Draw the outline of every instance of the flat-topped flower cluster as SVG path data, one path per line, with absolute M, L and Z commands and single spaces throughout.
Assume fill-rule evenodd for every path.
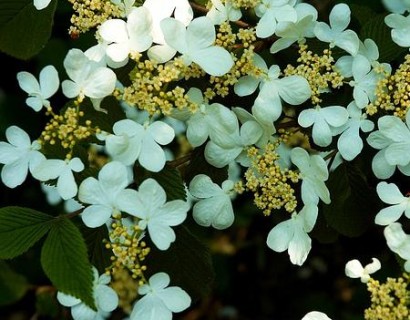
M 211 0 L 204 6 L 185 0 L 147 0 L 141 3 L 130 0 L 114 0 L 105 8 L 95 0 L 91 1 L 101 14 L 96 21 L 80 24 L 85 4 L 77 6 L 76 32 L 85 32 L 94 27 L 98 43 L 85 51 L 71 48 L 63 61 L 68 78 L 60 83 L 60 76 L 52 65 L 46 66 L 37 77 L 24 71 L 17 74 L 18 85 L 28 94 L 27 105 L 36 112 L 44 111 L 51 118 L 40 137 L 32 139 L 20 127 L 12 126 L 6 130 L 7 142 L 0 142 L 1 179 L 6 186 L 14 188 L 22 184 L 29 173 L 44 184 L 53 185 L 61 199 L 78 201 L 80 215 L 85 226 L 91 229 L 105 225 L 110 231 L 107 247 L 111 249 L 116 260 L 114 269 L 101 276 L 95 273 L 94 290 L 97 311 L 91 309 L 80 300 L 61 293 L 57 296 L 60 303 L 71 308 L 74 319 L 106 319 L 119 303 L 118 295 L 109 285 L 111 275 L 120 269 L 127 270 L 139 284 L 128 319 L 172 320 L 172 313 L 183 311 L 191 305 L 191 299 L 183 287 L 169 286 L 172 280 L 164 271 L 145 279 L 143 260 L 149 259 L 149 248 L 145 247 L 144 239 L 148 238 L 160 250 L 167 250 L 177 238 L 173 227 L 183 224 L 189 214 L 201 226 L 224 230 L 235 222 L 235 212 L 232 201 L 244 192 L 253 193 L 256 206 L 267 216 L 279 211 L 289 215 L 266 235 L 266 246 L 277 252 L 288 251 L 291 263 L 301 266 L 306 260 L 313 244 L 309 234 L 314 229 L 322 204 L 330 204 L 333 196 L 325 183 L 338 164 L 357 159 L 366 144 L 377 150 L 372 161 L 373 174 L 380 180 L 387 180 L 397 171 L 410 177 L 410 132 L 408 56 L 396 73 L 388 63 L 380 63 L 378 47 L 372 39 L 360 39 L 356 32 L 350 28 L 351 12 L 347 4 L 337 4 L 331 10 L 328 23 L 318 21 L 318 13 L 312 5 L 294 0 Z M 405 261 L 404 268 L 410 273 L 410 235 L 405 233 L 399 220 L 410 217 L 410 201 L 407 193 L 392 182 L 380 181 L 376 192 L 386 207 L 375 213 L 375 223 L 383 226 L 387 247 Z M 183 182 L 186 196 L 168 201 L 165 187 L 153 177 L 141 182 L 138 175 L 141 170 L 159 174 L 175 163 L 184 164 L 194 160 L 192 150 L 201 149 L 208 165 L 227 171 L 220 184 L 204 171 Z M 385 20 L 394 42 L 403 47 L 409 47 L 410 4 L 405 0 L 385 1 L 386 8 L 392 12 Z M 363 268 L 358 261 L 347 265 L 348 275 L 361 278 L 364 283 L 378 267 Z M 274 63 L 276 54 L 293 48 L 300 58 L 284 67 Z M 351 93 L 346 103 L 327 103 L 326 95 L 336 95 L 342 88 Z M 55 108 L 51 99 L 61 86 L 63 95 L 71 101 L 65 108 Z M 317 40 L 327 48 L 322 52 L 313 53 L 309 47 L 309 40 Z M 329 319 L 321 312 L 310 312 L 304 319 Z M 50 1 L 34 0 L 35 7 L 41 11 Z M 116 102 L 117 112 L 106 106 L 109 98 Z M 117 71 L 129 66 L 130 73 L 122 78 Z M 260 53 L 268 44 L 271 59 Z M 240 20 L 254 12 L 254 22 Z M 99 150 L 98 161 L 91 156 L 95 148 Z M 304 142 L 295 142 L 301 135 Z

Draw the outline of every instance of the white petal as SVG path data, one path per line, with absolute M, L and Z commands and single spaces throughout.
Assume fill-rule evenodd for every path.
M 37 10 L 41 10 L 47 7 L 51 1 L 52 0 L 34 0 L 34 5 Z
M 384 116 L 378 120 L 379 129 L 385 137 L 390 139 L 396 142 L 407 141 L 410 139 L 410 133 L 408 128 L 400 118 L 393 116 Z
M 406 166 L 410 161 L 410 144 L 409 140 L 404 142 L 400 142 L 394 143 L 389 146 L 385 149 L 385 157 L 387 162 L 392 165 L 397 165 Z
M 30 138 L 28 134 L 23 130 L 20 128 L 16 126 L 11 126 L 6 129 L 6 137 L 10 144 L 17 147 L 24 148 L 29 148 L 31 144 Z
M 85 95 L 91 98 L 103 98 L 111 94 L 115 87 L 116 80 L 116 76 L 114 72 L 110 69 L 106 68 L 99 68 L 94 70 L 90 77 L 87 78 L 87 81 L 83 89 Z
M 192 60 L 200 66 L 204 71 L 210 75 L 217 76 L 221 76 L 227 73 L 231 68 L 234 64 L 233 60 L 231 56 L 228 51 L 221 47 L 213 46 L 200 50 L 195 51 L 195 53 L 191 55 Z
M 73 306 L 81 303 L 81 300 L 70 295 L 65 294 L 61 292 L 57 292 L 57 299 L 61 305 L 68 307 L 72 307 Z
M 158 290 L 165 289 L 170 283 L 170 278 L 168 274 L 164 272 L 160 272 L 151 276 L 149 280 L 149 285 L 154 289 L 158 291 Z
M 302 229 L 296 228 L 294 232 L 293 238 L 291 240 L 289 244 L 288 252 L 292 263 L 301 266 L 305 261 L 311 249 L 311 240 L 309 236 Z
M 109 312 L 113 311 L 117 308 L 119 301 L 119 299 L 117 293 L 110 287 L 106 285 L 98 285 L 95 290 L 96 304 L 98 309 L 103 311 L 105 312 Z
M 149 235 L 152 241 L 156 246 L 158 249 L 162 250 L 166 250 L 170 247 L 171 243 L 175 241 L 176 237 L 174 232 L 171 227 L 155 222 L 148 222 L 148 229 Z
M 1 178 L 3 182 L 6 186 L 10 188 L 14 188 L 22 184 L 25 180 L 27 176 L 28 170 L 28 166 L 27 159 L 20 159 L 16 161 L 9 164 L 4 165 L 2 170 L 1 173 Z
M 219 230 L 225 229 L 229 227 L 233 224 L 234 220 L 234 216 L 232 207 L 230 199 L 227 195 L 221 195 L 202 200 L 196 203 L 193 208 L 193 218 L 199 225 L 207 227 L 211 226 Z
M 139 196 L 142 201 L 147 207 L 158 208 L 165 204 L 166 200 L 166 194 L 163 188 L 159 184 L 158 182 L 151 178 L 150 178 L 143 181 L 138 190 Z
M 69 168 L 65 168 L 61 174 L 57 182 L 57 189 L 62 198 L 65 200 L 72 198 L 77 195 L 78 188 L 72 172 Z
M 395 170 L 395 165 L 390 165 L 387 161 L 385 157 L 385 151 L 381 149 L 374 157 L 372 161 L 372 169 L 376 177 L 380 179 L 385 179 L 390 178 L 393 174 Z
M 17 79 L 19 83 L 20 88 L 29 94 L 40 94 L 40 88 L 39 84 L 37 80 L 32 74 L 28 72 L 22 71 L 17 74 Z
M 239 96 L 246 96 L 251 94 L 256 91 L 257 88 L 259 84 L 260 80 L 252 76 L 243 76 L 245 77 L 241 77 L 235 85 L 234 88 L 235 93 Z
M 159 292 L 158 292 L 157 296 L 161 299 L 169 310 L 173 312 L 180 312 L 188 308 L 191 304 L 191 299 L 187 293 L 185 291 L 178 287 L 169 287 Z
M 138 300 L 134 307 L 132 312 L 130 316 L 130 320 L 138 320 L 142 319 L 147 320 L 172 320 L 172 313 L 165 305 L 160 298 L 152 295 L 147 295 Z
M 368 274 L 372 274 L 381 269 L 381 265 L 380 261 L 376 258 L 372 258 L 372 263 L 369 264 L 365 266 L 365 269 Z
M 151 219 L 151 221 L 157 221 L 161 223 L 167 224 L 169 226 L 176 226 L 182 223 L 187 217 L 187 213 L 190 208 L 189 204 L 187 202 L 180 200 L 174 200 L 164 204 Z
M 166 161 L 165 154 L 163 150 L 154 140 L 150 135 L 146 135 L 143 140 L 140 154 L 138 160 L 141 165 L 146 169 L 153 172 L 158 172 L 164 168 Z
M 311 312 L 310 312 L 303 317 L 302 320 L 331 320 L 327 315 L 321 312 L 313 311 Z
M 101 226 L 107 222 L 111 216 L 113 212 L 112 208 L 102 205 L 91 205 L 84 209 L 84 210 L 81 215 L 83 221 L 86 226 L 90 228 L 95 228 Z
M 292 105 L 297 105 L 301 104 L 311 97 L 311 90 L 309 84 L 306 79 L 300 76 L 294 75 L 292 76 L 288 76 L 281 79 L 276 82 L 277 83 L 278 91 L 279 95 L 283 100 Z
M 186 42 L 186 29 L 184 25 L 179 21 L 172 18 L 166 18 L 161 21 L 161 28 L 164 34 L 164 38 L 168 45 L 181 53 L 186 53 L 188 50 L 188 46 Z
M 392 223 L 397 221 L 402 215 L 405 209 L 405 204 L 398 204 L 396 205 L 390 206 L 383 209 L 379 211 L 375 218 L 375 223 L 379 225 L 388 225 Z
M 45 181 L 57 178 L 59 176 L 66 166 L 66 162 L 62 160 L 52 159 L 51 160 L 47 160 L 39 164 L 36 168 L 32 174 L 36 179 L 41 181 Z
M 194 177 L 191 181 L 189 186 L 189 190 L 191 194 L 195 197 L 200 198 L 207 198 L 218 195 L 222 194 L 222 189 L 216 184 L 212 182 L 211 178 L 204 174 L 199 174 Z
M 380 182 L 377 186 L 377 193 L 380 199 L 387 204 L 398 204 L 405 200 L 407 200 L 406 199 L 396 185 L 393 183 Z
M 164 145 L 168 144 L 174 139 L 175 135 L 174 129 L 169 125 L 164 122 L 159 121 L 155 121 L 148 127 L 147 131 L 154 139 L 158 144 Z
M 343 3 L 341 4 L 335 5 L 330 13 L 329 18 L 332 29 L 339 32 L 345 30 L 350 22 L 350 16 L 351 12 L 349 6 Z
M 364 269 L 361 263 L 356 259 L 355 259 L 348 262 L 345 267 L 345 273 L 348 277 L 353 278 L 359 278 L 363 275 Z
M 40 85 L 42 96 L 44 99 L 48 99 L 50 97 L 55 94 L 58 89 L 59 85 L 59 80 L 58 73 L 54 66 L 50 65 L 45 67 L 44 67 L 40 73 L 39 78 Z
M 215 28 L 211 20 L 204 16 L 195 19 L 189 24 L 187 29 L 186 36 L 186 40 L 188 47 L 188 52 L 191 53 L 206 48 L 210 46 L 214 43 L 216 36 Z
M 293 237 L 295 232 L 294 227 L 294 223 L 291 219 L 286 221 L 282 222 L 275 226 L 269 233 L 267 239 L 267 243 L 268 247 L 277 252 L 282 252 L 288 249 L 290 242 Z

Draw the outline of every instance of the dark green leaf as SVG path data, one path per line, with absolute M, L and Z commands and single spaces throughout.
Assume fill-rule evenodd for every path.
M 0 306 L 1 306 L 13 303 L 19 300 L 24 296 L 27 291 L 29 286 L 25 277 L 15 272 L 8 266 L 6 262 L 0 260 Z
M 90 262 L 96 267 L 100 274 L 106 271 L 106 269 L 111 263 L 110 257 L 112 252 L 105 247 L 103 240 L 108 240 L 109 238 L 107 227 L 105 225 L 98 228 L 92 228 L 84 227 L 80 229 L 82 233 L 88 249 Z
M 391 29 L 384 22 L 385 15 L 379 14 L 374 16 L 365 23 L 362 27 L 360 34 L 360 38 L 364 40 L 367 38 L 370 38 L 374 40 L 378 46 L 379 52 L 379 61 L 384 62 L 390 62 L 405 52 L 408 48 L 402 48 L 392 41 L 391 36 Z
M 51 34 L 54 13 L 57 5 L 57 0 L 52 0 L 48 7 L 40 11 L 35 8 L 33 4 L 33 0 L 2 0 L 0 3 L 0 50 L 16 58 L 23 59 L 29 59 L 38 53 L 46 44 Z
M 93 275 L 91 265 L 88 259 L 87 250 L 85 243 L 80 231 L 71 221 L 64 217 L 60 217 L 54 222 L 42 249 L 41 256 L 41 264 L 46 274 L 58 291 L 65 293 L 80 299 L 90 307 L 95 308 L 93 294 L 92 295 Z
M 219 185 L 223 182 L 228 179 L 228 166 L 221 168 L 217 168 L 209 164 L 204 157 L 204 153 L 205 145 L 194 149 L 191 156 L 191 160 L 187 167 L 183 171 L 183 177 L 187 184 L 198 174 L 204 174 L 210 177 L 213 182 Z
M 174 228 L 176 235 L 176 240 L 167 251 L 158 250 L 153 244 L 148 243 L 151 248 L 151 251 L 146 261 L 148 267 L 147 272 L 149 276 L 155 273 L 162 271 L 168 273 L 171 279 L 171 285 L 176 285 L 186 290 L 193 300 L 198 299 L 206 295 L 210 291 L 214 277 L 213 269 L 210 252 L 206 246 L 202 243 L 183 226 Z
M 28 208 L 18 207 L 5 207 L 0 209 L 0 259 L 11 259 L 25 252 L 37 242 L 41 238 L 45 235 L 50 228 L 53 217 L 37 211 Z
M 372 224 L 375 215 L 379 209 L 380 202 L 376 193 L 375 189 L 369 186 L 364 176 L 357 165 L 353 163 L 342 163 L 330 176 L 327 185 L 330 192 L 332 201 L 330 205 L 323 205 L 323 211 L 328 225 L 343 235 L 353 237 L 358 236 L 365 232 L 368 226 Z
M 145 179 L 151 178 L 155 179 L 161 186 L 165 190 L 167 197 L 167 201 L 178 200 L 178 199 L 186 201 L 186 193 L 182 178 L 178 170 L 166 164 L 164 168 L 159 172 L 151 172 L 140 167 L 135 167 L 135 180 L 138 185 L 142 183 Z

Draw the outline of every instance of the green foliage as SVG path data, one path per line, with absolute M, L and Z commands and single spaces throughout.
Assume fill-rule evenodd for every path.
M 1 306 L 13 303 L 19 300 L 24 296 L 28 289 L 29 285 L 25 277 L 17 273 L 10 268 L 6 262 L 0 260 L 0 306 Z
M 88 249 L 89 257 L 91 264 L 96 267 L 100 274 L 105 273 L 106 269 L 111 263 L 110 256 L 111 258 L 111 251 L 106 248 L 103 242 L 104 239 L 109 239 L 108 231 L 106 226 L 104 225 L 98 228 L 89 228 L 81 224 L 82 228 L 80 228 L 81 231 Z
M 59 304 L 56 298 L 55 291 L 53 290 L 41 290 L 37 292 L 36 293 L 36 300 L 35 305 L 37 314 L 41 315 L 42 316 L 54 317 L 54 318 L 58 315 L 60 308 Z
M 93 278 L 92 268 L 88 258 L 86 245 L 80 231 L 71 221 L 64 217 L 59 217 L 53 223 L 51 229 L 43 246 L 41 254 L 41 264 L 46 274 L 58 291 L 71 295 L 80 299 L 90 307 L 95 309 L 93 294 L 92 296 Z
M 53 0 L 48 7 L 40 11 L 35 8 L 32 0 L 2 0 L 0 3 L 0 50 L 18 59 L 29 59 L 38 53 L 46 44 L 50 38 L 53 22 L 53 18 L 57 3 L 57 0 Z
M 5 207 L 0 209 L 0 259 L 10 259 L 22 254 L 25 252 L 47 233 L 50 228 L 53 217 L 29 208 L 15 207 Z
M 378 212 L 380 203 L 377 196 L 375 189 L 369 186 L 365 177 L 362 173 L 356 162 L 345 162 L 338 167 L 330 176 L 327 185 L 332 198 L 330 205 L 322 205 L 323 211 L 328 225 L 343 235 L 351 237 L 355 237 L 364 233 L 368 227 L 373 222 L 374 214 Z
M 210 292 L 212 283 L 214 278 L 214 273 L 210 253 L 207 247 L 200 241 L 184 226 L 174 228 L 176 235 L 176 240 L 167 251 L 158 250 L 151 242 L 147 244 L 152 248 L 149 257 L 146 261 L 148 268 L 146 273 L 150 275 L 162 271 L 168 273 L 172 280 L 171 285 L 176 285 L 184 288 L 193 300 L 203 297 Z
M 141 167 L 135 167 L 135 180 L 138 185 L 142 183 L 145 179 L 151 178 L 155 179 L 161 186 L 165 190 L 167 197 L 167 201 L 178 200 L 178 199 L 186 201 L 186 193 L 182 178 L 178 170 L 174 168 L 167 163 L 164 168 L 159 172 L 151 172 Z

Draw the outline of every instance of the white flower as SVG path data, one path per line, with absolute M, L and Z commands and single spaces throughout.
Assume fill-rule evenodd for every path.
M 34 5 L 37 10 L 41 10 L 45 8 L 50 4 L 51 0 L 34 0 Z
M 176 238 L 175 233 L 170 226 L 176 226 L 180 224 L 186 219 L 189 206 L 185 201 L 177 200 L 166 202 L 166 194 L 163 188 L 154 179 L 150 178 L 143 181 L 139 187 L 136 199 L 133 194 L 128 194 L 127 200 L 132 203 L 132 207 L 128 213 L 141 219 L 138 224 L 142 230 L 148 229 L 149 236 L 155 245 L 161 250 L 167 250 L 172 242 L 174 242 Z
M 267 243 L 268 247 L 277 252 L 283 252 L 287 249 L 292 263 L 301 266 L 306 259 L 311 249 L 311 240 L 307 233 L 311 231 L 315 225 L 318 213 L 318 209 L 316 205 L 309 204 L 311 205 L 305 205 L 299 213 L 294 212 L 289 220 L 280 223 L 273 228 L 268 234 Z
M 349 114 L 349 118 L 347 122 L 343 127 L 343 132 L 339 138 L 337 143 L 338 149 L 340 153 L 344 159 L 350 161 L 354 159 L 360 153 L 363 148 L 363 142 L 360 136 L 360 130 L 364 132 L 371 132 L 374 128 L 374 123 L 367 119 L 367 114 L 362 112 L 362 110 L 358 108 L 354 101 L 348 105 L 347 110 Z
M 112 93 L 115 87 L 116 79 L 115 73 L 110 69 L 90 59 L 79 49 L 71 49 L 64 60 L 64 66 L 67 73 L 71 80 L 64 80 L 62 83 L 63 94 L 68 98 L 73 98 L 78 97 L 82 98 L 85 96 L 98 101 Z M 98 110 L 99 104 L 93 106 Z
M 176 313 L 181 312 L 188 308 L 191 304 L 191 299 L 185 291 L 179 287 L 173 286 L 169 287 L 170 279 L 167 273 L 159 272 L 150 277 L 148 284 L 145 284 L 138 288 L 138 293 L 144 296 L 138 300 L 134 306 L 129 320 L 172 320 L 172 313 Z
M 347 121 L 349 116 L 348 112 L 345 107 L 337 106 L 331 106 L 322 108 L 318 105 L 311 109 L 305 109 L 300 113 L 298 118 L 298 122 L 301 126 L 305 128 L 309 127 L 313 125 L 312 132 L 312 136 L 314 143 L 321 147 L 325 147 L 331 144 L 333 135 L 332 132 L 331 127 L 340 127 L 344 125 Z
M 294 42 L 304 42 L 306 38 L 313 38 L 314 36 L 313 30 L 316 24 L 317 16 L 317 10 L 311 5 L 304 3 L 300 3 L 295 6 L 295 8 L 297 15 L 297 22 L 280 21 L 277 26 L 275 34 L 280 38 L 274 42 L 271 47 L 270 50 L 271 53 L 276 53 L 291 46 Z
M 410 175 L 410 113 L 406 113 L 406 125 L 400 118 L 393 116 L 384 116 L 378 119 L 378 124 L 379 130 L 371 133 L 367 139 L 367 141 L 373 148 L 381 150 L 373 157 L 372 168 L 375 175 L 380 179 L 386 179 L 392 176 L 397 166 L 402 173 L 406 175 Z
M 314 32 L 316 37 L 321 41 L 329 43 L 331 47 L 336 46 L 341 48 L 353 56 L 357 54 L 359 47 L 359 39 L 357 35 L 354 31 L 350 30 L 345 30 L 350 22 L 350 18 L 351 12 L 349 7 L 345 4 L 341 3 L 334 6 L 329 16 L 330 26 L 323 22 L 318 22 L 315 27 Z
M 193 18 L 193 10 L 188 0 L 171 0 L 167 1 L 159 0 L 146 0 L 143 5 L 146 8 L 150 11 L 152 18 L 152 32 L 153 42 L 157 44 L 148 49 L 148 57 L 161 63 L 164 63 L 170 60 L 178 52 L 165 43 L 164 34 L 161 28 L 161 21 L 166 18 L 170 18 L 173 13 L 175 19 L 181 22 L 185 26 L 189 25 Z
M 385 17 L 385 21 L 386 25 L 392 28 L 391 35 L 393 41 L 402 47 L 410 47 L 410 40 L 408 36 L 410 32 L 410 16 L 403 16 L 399 14 L 391 14 Z
M 320 198 L 324 203 L 329 204 L 330 202 L 330 194 L 324 182 L 328 179 L 328 171 L 326 163 L 322 157 L 318 155 L 309 155 L 307 151 L 299 147 L 297 147 L 291 150 L 291 160 L 299 169 L 302 180 L 301 191 L 302 200 L 305 205 L 312 204 L 317 204 Z
M 129 213 L 133 209 L 137 196 L 137 191 L 130 189 L 125 189 L 128 185 L 128 175 L 126 167 L 120 162 L 112 161 L 103 166 L 98 175 L 98 180 L 90 176 L 82 182 L 79 187 L 78 198 L 83 203 L 92 205 L 85 208 L 81 215 L 82 219 L 86 226 L 93 228 L 98 227 L 104 224 L 110 219 L 112 215 L 122 211 Z
M 0 142 L 0 163 L 4 165 L 1 172 L 1 178 L 4 184 L 10 188 L 14 188 L 22 184 L 26 179 L 28 171 L 32 172 L 39 163 L 45 159 L 44 155 L 39 151 L 41 147 L 38 141 L 34 140 L 31 144 L 30 138 L 26 132 L 17 126 L 10 126 L 5 132 L 8 143 L 4 142 Z
M 127 18 L 127 22 L 121 19 L 111 19 L 104 22 L 99 29 L 99 33 L 104 41 L 108 42 L 108 46 L 105 53 L 115 62 L 126 62 L 130 54 L 138 53 L 146 51 L 152 45 L 152 34 L 151 36 L 152 22 L 151 15 L 148 9 L 144 7 L 139 7 L 134 9 L 133 9 Z
M 194 177 L 190 183 L 189 188 L 190 194 L 200 200 L 193 206 L 193 218 L 199 225 L 207 227 L 211 226 L 219 230 L 228 228 L 234 223 L 234 214 L 231 201 L 231 195 L 233 192 L 234 183 L 229 180 L 224 181 L 221 187 L 211 181 L 210 177 L 203 174 L 201 174 Z
M 321 312 L 315 311 L 311 311 L 313 312 L 310 312 L 303 317 L 302 320 L 331 320 L 327 315 Z
M 103 320 L 109 317 L 111 312 L 117 308 L 119 300 L 117 293 L 108 285 L 111 279 L 109 275 L 105 274 L 99 276 L 95 267 L 93 267 L 94 280 L 93 287 L 93 295 L 97 311 L 93 310 L 85 304 L 79 299 L 61 292 L 57 292 L 57 299 L 62 306 L 71 307 L 71 314 L 74 320 Z
M 403 231 L 401 223 L 394 222 L 386 226 L 384 230 L 384 235 L 386 239 L 388 247 L 395 253 L 399 255 L 402 259 L 407 260 L 404 265 L 406 272 L 410 272 L 410 236 Z
M 54 95 L 58 89 L 60 83 L 57 71 L 54 66 L 49 65 L 43 68 L 40 73 L 39 78 L 39 83 L 37 80 L 32 74 L 24 71 L 17 74 L 17 77 L 20 88 L 29 94 L 29 98 L 26 99 L 26 104 L 36 111 L 40 111 L 43 106 L 50 107 L 50 103 L 47 99 Z
M 130 14 L 133 9 L 135 9 L 134 4 L 135 4 L 135 0 L 111 0 L 112 3 L 119 7 L 122 12 L 122 17 L 126 17 Z
M 223 3 L 219 0 L 211 0 L 212 2 L 212 6 L 210 10 L 208 12 L 206 16 L 216 25 L 219 25 L 227 21 L 236 21 L 240 19 L 242 15 L 241 10 L 232 6 L 230 0 L 228 0 Z
M 168 144 L 174 139 L 175 135 L 174 131 L 171 126 L 161 121 L 155 121 L 150 124 L 147 121 L 143 126 L 133 120 L 125 119 L 115 123 L 113 127 L 114 134 L 106 136 L 106 144 L 107 152 L 116 160 L 128 165 L 134 164 L 137 159 L 141 165 L 149 171 L 156 172 L 162 170 L 166 162 L 164 150 L 159 146 Z
M 397 221 L 401 217 L 404 211 L 406 217 L 410 219 L 410 198 L 403 195 L 395 184 L 393 183 L 380 182 L 377 186 L 377 193 L 380 199 L 385 203 L 392 205 L 379 211 L 375 219 L 375 223 L 381 225 L 387 225 Z
M 207 73 L 214 76 L 221 76 L 225 74 L 230 70 L 234 63 L 232 58 L 228 51 L 221 47 L 213 45 L 216 38 L 215 28 L 211 20 L 206 17 L 200 17 L 195 19 L 185 28 L 184 24 L 176 19 L 168 18 L 161 21 L 161 27 L 167 44 L 182 54 L 182 58 L 185 64 L 190 65 L 193 61 L 197 64 Z
M 372 263 L 368 264 L 364 267 L 362 265 L 357 259 L 352 260 L 347 263 L 345 267 L 345 272 L 348 277 L 353 278 L 360 278 L 362 283 L 367 283 L 370 279 L 370 274 L 374 273 L 380 269 L 381 267 L 380 261 L 376 258 L 372 258 Z
M 257 16 L 261 18 L 258 23 L 256 27 L 256 35 L 261 38 L 266 38 L 274 34 L 276 30 L 277 24 L 279 21 L 296 22 L 297 18 L 297 13 L 293 6 L 295 5 L 296 1 L 292 0 L 262 0 L 255 8 L 255 12 Z
M 246 167 L 246 163 L 249 159 L 246 156 L 244 150 L 246 147 L 254 144 L 259 140 L 263 133 L 262 127 L 255 121 L 248 121 L 243 124 L 239 130 L 239 122 L 236 119 L 236 126 L 233 131 L 223 131 L 212 140 L 207 143 L 204 154 L 207 161 L 212 165 L 218 168 L 221 168 L 236 160 Z
M 76 182 L 74 178 L 73 172 L 80 172 L 84 170 L 84 165 L 80 159 L 77 157 L 70 160 L 50 159 L 41 162 L 34 170 L 32 174 L 37 179 L 41 181 L 47 181 L 53 179 L 57 179 L 57 191 L 65 201 L 77 195 L 78 188 Z
M 265 119 L 264 123 L 271 123 L 278 119 L 282 112 L 282 100 L 291 105 L 299 105 L 311 97 L 311 90 L 309 84 L 306 79 L 301 76 L 295 75 L 279 78 L 281 72 L 279 66 L 273 65 L 268 69 L 265 62 L 259 56 L 255 56 L 254 61 L 255 65 L 262 69 L 268 75 L 257 78 L 250 76 L 246 76 L 239 79 L 234 88 L 236 94 L 240 96 L 244 96 L 252 94 L 259 86 L 260 91 L 258 96 L 255 100 L 252 110 L 252 114 L 259 119 Z

